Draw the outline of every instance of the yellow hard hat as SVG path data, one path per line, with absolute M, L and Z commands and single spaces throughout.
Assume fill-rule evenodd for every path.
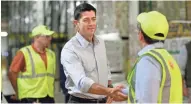
M 168 22 L 165 16 L 162 14 L 156 11 L 152 11 L 147 13 L 146 12 L 142 13 L 137 16 L 137 20 L 139 23 L 142 30 L 146 35 L 152 39 L 161 40 L 165 40 L 167 36 L 169 28 Z M 158 33 L 159 33 L 160 33 L 164 35 L 165 36 L 160 36 L 154 35 Z
M 44 35 L 49 36 L 53 34 L 55 32 L 50 30 L 49 30 L 47 26 L 43 25 L 39 25 L 35 27 L 32 31 L 32 37 L 39 35 Z

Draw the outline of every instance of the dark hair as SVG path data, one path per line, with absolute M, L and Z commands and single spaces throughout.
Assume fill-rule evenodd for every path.
M 143 35 L 144 39 L 147 44 L 153 44 L 159 42 L 165 43 L 164 42 L 164 40 L 159 40 L 153 39 L 149 37 L 141 30 L 141 32 Z M 159 33 L 158 33 L 154 35 L 159 35 L 159 36 L 163 35 L 164 36 L 163 34 Z
M 81 13 L 87 11 L 91 11 L 91 10 L 95 12 L 96 15 L 96 9 L 91 5 L 87 3 L 83 3 L 79 5 L 75 8 L 74 14 L 74 18 L 75 20 L 79 20 L 81 16 Z
M 143 35 L 144 39 L 147 44 L 153 44 L 159 42 L 165 43 L 164 42 L 164 40 L 159 40 L 153 39 L 149 37 L 148 36 L 142 29 L 140 24 L 139 22 L 137 26 L 138 28 L 141 32 Z M 156 33 L 155 35 L 160 37 L 164 37 L 164 34 L 160 33 Z

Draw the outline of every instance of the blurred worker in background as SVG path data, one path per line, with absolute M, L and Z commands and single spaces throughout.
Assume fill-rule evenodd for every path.
M 9 71 L 9 78 L 11 82 L 19 100 L 23 103 L 54 103 L 54 83 L 55 79 L 56 61 L 55 53 L 47 47 L 51 44 L 52 34 L 55 33 L 47 28 L 49 27 L 42 25 L 37 25 L 32 31 L 32 36 L 34 40 L 33 39 L 34 42 L 30 45 L 22 48 L 18 51 L 11 64 Z
M 65 73 L 64 72 L 62 64 L 60 64 L 60 69 L 59 67 L 60 71 L 60 87 L 62 91 L 63 95 L 64 93 L 65 99 L 64 98 L 65 102 L 63 103 L 67 103 L 69 101 L 69 97 L 68 90 L 65 85 L 66 77 Z
M 183 95 L 188 98 L 188 103 L 191 103 L 191 63 L 190 65 L 191 61 L 191 41 L 187 43 L 181 47 L 179 57 L 178 55 L 177 61 L 182 73 L 183 87 Z
M 77 32 L 75 36 L 70 39 L 65 45 L 62 50 L 61 55 L 61 62 L 63 66 L 64 71 L 66 75 L 66 87 L 70 96 L 69 97 L 69 103 L 106 103 L 106 98 L 107 96 L 111 97 L 114 101 L 119 101 L 127 99 L 127 96 L 121 93 L 121 89 L 119 88 L 109 88 L 107 87 L 112 86 L 110 69 L 108 67 L 107 62 L 106 51 L 104 41 L 99 38 L 95 35 L 96 27 L 96 9 L 91 5 L 87 3 L 83 3 L 76 7 L 74 13 L 74 23 L 76 27 Z
M 138 55 L 138 59 L 137 59 L 135 64 L 127 79 L 129 84 L 128 101 L 128 102 L 135 103 L 182 103 L 182 79 L 180 70 L 176 62 L 172 56 L 170 55 L 166 49 L 164 49 L 164 42 L 167 36 L 169 28 L 168 22 L 165 16 L 162 14 L 156 11 L 152 11 L 150 12 L 146 12 L 142 13 L 137 16 L 138 26 L 138 37 L 142 47 L 143 47 L 141 51 L 139 51 Z

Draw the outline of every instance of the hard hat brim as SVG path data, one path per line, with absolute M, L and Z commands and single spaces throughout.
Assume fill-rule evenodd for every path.
M 50 36 L 54 34 L 56 32 L 52 31 L 48 31 L 43 33 L 40 35 L 45 35 Z

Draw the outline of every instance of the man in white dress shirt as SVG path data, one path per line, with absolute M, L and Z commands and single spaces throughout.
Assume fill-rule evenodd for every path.
M 75 11 L 74 12 L 74 23 L 76 27 L 77 32 L 75 36 L 70 39 L 65 45 L 62 50 L 61 55 L 61 62 L 63 66 L 64 72 L 66 76 L 66 80 L 65 85 L 68 90 L 68 92 L 70 95 L 68 103 L 105 103 L 106 101 L 106 97 L 110 97 L 112 100 L 117 101 L 122 101 L 127 99 L 127 96 L 121 93 L 121 89 L 119 88 L 108 88 L 108 86 L 111 86 L 111 75 L 110 71 L 108 67 L 107 60 L 105 45 L 104 41 L 99 38 L 94 34 L 96 30 L 96 9 L 91 5 L 87 3 L 83 3 L 76 7 Z

